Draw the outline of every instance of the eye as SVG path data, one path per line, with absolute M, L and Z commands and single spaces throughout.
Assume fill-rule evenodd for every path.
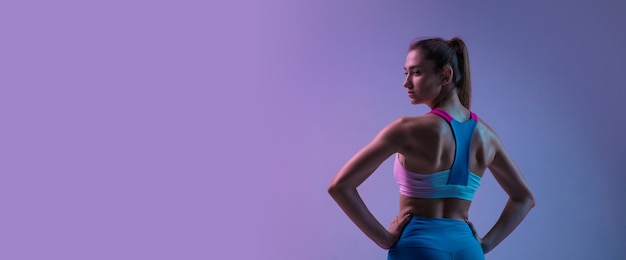
M 411 74 L 414 75 L 418 76 L 422 74 L 421 73 L 420 71 L 412 71 Z M 409 74 L 405 71 L 404 74 L 406 76 Z

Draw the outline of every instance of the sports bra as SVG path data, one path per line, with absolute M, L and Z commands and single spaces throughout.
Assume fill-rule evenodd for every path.
M 440 109 L 434 109 L 427 114 L 435 114 L 445 119 L 451 127 L 455 140 L 456 148 L 454 161 L 451 168 L 447 170 L 427 174 L 412 172 L 408 170 L 402 165 L 397 156 L 394 165 L 394 176 L 400 188 L 400 194 L 411 197 L 418 198 L 454 198 L 471 201 L 475 192 L 480 185 L 481 177 L 471 172 L 469 168 L 469 159 L 472 136 L 477 123 L 477 117 L 474 113 L 470 112 L 470 119 L 464 122 L 460 122 L 454 119 L 447 113 Z

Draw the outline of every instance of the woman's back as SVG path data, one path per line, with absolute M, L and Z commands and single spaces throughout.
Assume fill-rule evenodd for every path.
M 403 174 L 426 176 L 436 173 L 448 174 L 454 163 L 457 152 L 457 146 L 455 140 L 455 135 L 449 122 L 437 114 L 428 114 L 420 117 L 406 117 L 401 120 L 406 132 L 406 145 L 399 154 L 397 159 L 402 168 Z M 413 196 L 402 195 L 400 201 L 400 213 L 411 213 L 416 216 L 440 218 L 468 219 L 467 213 L 472 200 L 456 198 L 417 198 Z M 468 149 L 468 157 L 469 172 L 479 181 L 495 156 L 494 138 L 495 134 L 482 120 L 478 120 L 471 133 L 471 141 L 469 147 L 460 146 L 461 149 Z M 447 111 L 443 110 L 458 122 L 466 122 L 471 119 L 469 111 L 451 110 Z

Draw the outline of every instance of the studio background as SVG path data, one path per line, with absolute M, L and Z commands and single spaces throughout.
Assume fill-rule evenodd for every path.
M 473 89 L 472 110 L 495 129 L 520 167 L 536 197 L 537 205 L 518 229 L 486 257 L 490 259 L 625 259 L 626 230 L 624 133 L 626 128 L 621 103 L 626 93 L 623 79 L 626 42 L 624 4 L 611 1 L 494 1 L 488 2 L 444 1 L 59 1 L 3 1 L 0 5 L 0 157 L 0 259 L 385 259 L 386 255 L 349 220 L 325 191 L 329 182 L 340 166 L 387 124 L 400 116 L 424 114 L 428 107 L 410 105 L 403 86 L 403 66 L 409 41 L 418 36 L 462 37 L 469 47 Z M 398 212 L 398 188 L 393 179 L 390 159 L 358 189 L 371 211 L 386 226 Z M 508 197 L 487 172 L 470 210 L 470 218 L 483 236 L 496 221 Z

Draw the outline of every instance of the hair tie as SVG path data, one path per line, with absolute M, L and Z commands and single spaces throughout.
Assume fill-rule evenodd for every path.
M 454 38 L 447 41 L 446 42 L 450 48 L 452 48 L 457 55 L 461 54 L 461 51 L 459 43 L 457 39 L 458 38 Z

